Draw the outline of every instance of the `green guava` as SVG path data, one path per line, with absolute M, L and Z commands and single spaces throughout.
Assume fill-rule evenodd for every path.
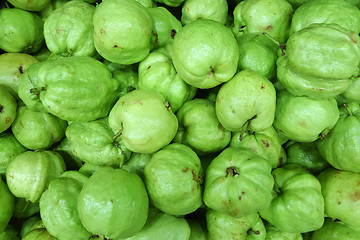
M 4 133 L 0 133 L 0 175 L 5 175 L 6 170 L 9 164 L 15 156 L 25 151 L 26 149 L 15 137 L 14 135 L 8 132 L 2 132 Z
M 198 209 L 202 204 L 202 192 L 203 172 L 200 160 L 196 153 L 189 147 L 185 145 L 177 143 L 171 143 L 152 155 L 150 162 L 146 165 L 144 171 L 145 181 L 151 204 L 163 212 L 173 215 L 180 216 L 191 213 Z
M 32 202 L 27 200 L 28 199 L 16 197 L 15 200 L 15 205 L 14 212 L 13 216 L 18 219 L 27 219 L 32 216 L 37 215 L 38 215 L 40 210 L 39 205 L 39 201 Z
M 360 100 L 360 75 L 353 79 L 353 80 L 350 86 L 342 93 L 340 97 L 346 99 L 345 101 L 348 102 L 356 101 L 359 102 Z
M 39 16 L 40 16 L 43 21 L 44 22 L 45 22 L 49 15 L 56 9 L 62 6 L 70 0 L 51 0 L 49 4 L 43 9 L 40 11 L 38 11 Z M 85 0 L 83 0 L 86 2 L 89 2 Z
M 20 240 L 18 236 L 18 232 L 16 228 L 12 225 L 9 224 L 5 229 L 4 231 L 0 233 L 0 239 L 3 240 Z
M 267 222 L 265 224 L 266 232 L 266 236 L 265 240 L 303 240 L 301 233 L 295 233 L 285 232 L 280 230 Z
M 345 240 L 356 240 L 358 239 L 360 235 L 360 231 L 356 231 L 350 228 L 345 224 L 336 220 L 337 219 L 326 218 L 323 226 L 319 229 L 312 232 L 310 240 L 324 240 L 322 239 L 331 240 L 336 240 L 340 239 Z
M 235 38 L 230 29 L 217 21 L 206 19 L 199 19 L 184 26 L 175 36 L 172 46 L 172 58 L 174 66 L 180 77 L 189 84 L 195 87 L 205 89 L 214 87 L 231 79 L 236 72 L 239 56 L 238 51 L 238 46 Z
M 14 197 L 12 193 L 10 192 L 6 182 L 3 181 L 1 177 L 0 178 L 0 205 L 2 206 L 0 210 L 0 232 L 1 234 L 5 230 L 9 223 L 9 222 L 13 215 L 15 202 L 14 204 Z
M 165 4 L 166 6 L 173 7 L 178 7 L 186 0 L 155 0 L 156 2 Z
M 18 106 L 17 102 L 15 98 L 4 86 L 0 85 L 0 133 L 4 132 L 5 131 L 10 128 L 10 127 L 14 121 L 17 115 L 17 110 Z
M 123 164 L 122 169 L 123 169 L 129 172 L 135 173 L 143 180 L 145 179 L 144 172 L 145 166 L 150 162 L 152 155 L 153 154 L 146 154 L 136 153 L 132 153 L 128 161 Z
M 74 154 L 72 145 L 71 144 L 71 143 L 66 136 L 65 138 L 58 143 L 58 144 L 54 146 L 53 150 L 59 153 L 62 157 L 66 165 L 66 169 L 69 170 L 77 170 L 81 167 L 84 162 Z
M 22 239 L 23 240 L 57 240 L 54 236 L 50 235 L 50 233 L 45 229 L 47 228 L 37 228 L 39 229 L 35 229 L 26 234 Z
M 24 220 L 21 224 L 19 231 L 19 236 L 22 238 L 29 232 L 32 230 L 33 230 L 33 226 L 39 221 L 41 221 L 41 218 L 39 214 L 35 214 L 35 215 L 29 217 Z
M 259 73 L 248 69 L 244 69 L 235 74 L 235 76 L 229 81 L 222 85 L 217 95 L 215 107 L 216 107 L 216 114 L 220 123 L 227 129 L 231 131 L 241 131 L 242 129 L 254 131 L 263 131 L 272 126 L 274 120 L 276 103 L 276 92 L 273 84 L 265 77 Z
M 119 87 L 117 91 L 119 98 L 127 93 L 132 91 L 138 88 L 138 69 L 133 65 L 127 65 L 123 68 L 117 68 L 112 70 L 112 75 L 115 80 L 119 83 Z M 108 65 L 109 69 L 112 67 Z
M 183 25 L 185 25 L 198 19 L 209 19 L 217 21 L 225 25 L 228 19 L 228 4 L 226 0 L 186 0 L 181 8 L 182 10 L 181 21 Z
M 271 166 L 268 161 L 247 149 L 241 148 L 229 147 L 224 149 L 221 153 L 212 160 L 205 173 L 205 183 L 203 196 L 203 200 L 207 207 L 234 217 L 242 217 L 246 215 L 255 213 L 262 209 L 267 208 L 270 204 L 272 197 L 272 190 L 274 182 L 271 173 Z
M 188 218 L 186 219 L 190 227 L 190 236 L 189 240 L 205 240 L 209 239 L 207 238 L 208 232 L 206 228 L 206 223 L 203 222 L 203 217 L 202 219 L 192 218 Z
M 140 177 L 133 173 L 130 173 L 125 170 L 119 169 L 114 169 L 110 167 L 102 167 L 90 176 L 88 180 L 83 186 L 78 197 L 77 204 L 77 209 L 81 222 L 87 230 L 95 235 L 108 238 L 115 239 L 131 237 L 140 231 L 145 225 L 148 215 L 149 201 L 145 186 Z
M 22 0 L 8 0 L 8 2 L 12 4 L 14 7 L 28 11 L 40 11 L 44 9 L 49 3 L 50 5 L 51 0 L 38 0 L 34 1 Z
M 118 137 L 127 149 L 133 152 L 144 153 L 154 153 L 168 144 L 169 144 L 174 137 L 178 129 L 178 121 L 172 110 L 170 105 L 161 94 L 150 90 L 142 90 L 138 89 L 123 95 L 114 105 L 109 114 L 109 125 L 117 133 Z

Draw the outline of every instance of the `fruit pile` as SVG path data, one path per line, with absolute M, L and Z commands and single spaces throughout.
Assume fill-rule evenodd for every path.
M 0 240 L 43 240 L 48 239 L 71 240 L 105 239 L 110 240 L 136 239 L 161 240 L 307 240 L 360 240 L 360 0 L 32 0 L 2 0 L 0 7 Z

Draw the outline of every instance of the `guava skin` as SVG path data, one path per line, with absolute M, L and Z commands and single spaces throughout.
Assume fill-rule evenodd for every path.
M 210 208 L 230 215 L 234 217 L 240 217 L 257 212 L 262 209 L 267 208 L 270 204 L 272 197 L 272 191 L 274 180 L 271 175 L 271 167 L 268 161 L 246 149 L 229 147 L 221 152 L 217 157 L 215 157 L 207 168 L 205 176 L 205 183 L 203 197 L 204 203 Z
M 274 226 L 266 222 L 265 224 L 266 232 L 266 236 L 265 240 L 303 240 L 301 233 L 293 233 L 285 232 L 281 231 Z
M 35 13 L 20 9 L 16 8 L 2 8 L 0 11 L 0 48 L 7 52 L 13 52 L 34 53 L 38 51 L 41 47 L 44 41 L 43 30 L 43 22 L 39 16 Z
M 272 126 L 275 117 L 276 97 L 276 92 L 273 84 L 266 78 L 259 73 L 249 69 L 245 69 L 235 74 L 235 75 L 231 80 L 222 85 L 217 95 L 215 107 L 216 107 L 216 114 L 220 123 L 227 129 L 231 131 L 251 130 L 252 131 L 263 131 Z
M 343 170 L 339 170 L 331 168 L 331 169 L 326 170 L 319 174 L 318 178 L 321 184 L 321 190 L 325 200 L 325 213 L 327 217 L 332 218 L 338 219 L 348 227 L 356 231 L 360 231 L 359 211 L 360 201 L 359 195 L 360 193 L 360 189 L 358 184 L 360 180 L 360 176 L 359 173 L 355 173 Z
M 0 233 L 4 231 L 13 215 L 14 209 L 14 197 L 12 193 L 10 191 L 6 183 L 0 177 L 0 203 L 2 207 L 1 206 L 0 213 Z
M 148 215 L 149 201 L 145 186 L 140 177 L 133 173 L 130 173 L 125 170 L 119 169 L 114 169 L 110 167 L 102 167 L 91 175 L 81 190 L 78 198 L 77 207 L 80 219 L 85 228 L 92 233 L 104 237 L 114 239 L 131 237 L 140 231 L 144 227 Z
M 206 19 L 199 19 L 184 26 L 175 36 L 172 46 L 172 58 L 175 68 L 179 75 L 184 81 L 193 86 L 198 88 L 205 89 L 212 88 L 231 79 L 236 72 L 238 61 L 238 46 L 235 38 L 230 29 L 217 21 Z
M 16 118 L 18 105 L 16 100 L 6 88 L 1 85 L 0 86 L 0 133 L 4 132 L 5 131 L 10 128 L 15 119 Z
M 36 229 L 35 229 L 26 234 L 22 239 L 23 240 L 58 240 L 53 236 L 51 236 L 49 232 L 45 229 L 47 228 L 38 228 Z
M 95 6 L 80 0 L 70 1 L 62 6 L 54 10 L 47 18 L 44 23 L 44 37 L 47 48 L 53 53 L 65 56 L 93 56 L 96 52 L 94 44 L 94 30 L 92 20 L 95 9 Z
M 144 6 L 137 2 L 132 0 L 112 0 L 108 1 L 104 1 L 97 5 L 93 16 L 94 34 L 94 42 L 97 52 L 106 59 L 112 62 L 123 64 L 134 64 L 144 59 L 149 53 L 151 49 L 151 42 L 153 38 L 153 33 L 155 28 L 153 19 Z
M 7 167 L 14 157 L 21 153 L 25 151 L 26 149 L 14 136 L 14 135 L 8 132 L 3 132 L 5 133 L 0 133 L 0 175 L 5 175 Z
M 117 134 L 126 148 L 133 152 L 142 153 L 153 153 L 159 150 L 171 142 L 175 135 L 178 129 L 178 121 L 169 104 L 160 93 L 149 90 L 139 89 L 123 95 L 114 105 L 109 114 L 109 125 Z
M 172 215 L 179 216 L 185 215 L 193 212 L 199 208 L 202 204 L 202 192 L 203 172 L 200 160 L 196 153 L 189 147 L 185 145 L 177 143 L 173 143 L 168 145 L 152 155 L 150 162 L 146 165 L 144 170 L 145 182 L 152 205 L 164 212 Z
M 274 122 L 273 124 L 275 128 L 291 140 L 301 142 L 312 142 L 320 138 L 325 136 L 336 123 L 339 118 L 339 110 L 335 98 L 319 99 L 313 99 L 305 96 L 301 97 L 294 96 L 285 90 L 283 90 L 277 93 L 277 102 Z
M 226 0 L 188 0 L 184 2 L 182 8 L 181 21 L 183 25 L 187 24 L 198 19 L 209 19 L 217 21 L 225 25 L 227 21 L 228 13 L 228 4 Z
M 326 218 L 323 226 L 319 229 L 312 232 L 310 240 L 321 240 L 325 239 L 328 240 L 336 240 L 340 239 L 347 240 L 355 240 L 359 239 L 360 231 L 356 231 L 350 228 L 345 224 L 336 220 L 330 218 Z
M 304 233 L 318 229 L 323 225 L 324 219 L 324 199 L 322 195 L 321 184 L 317 178 L 306 170 L 296 165 L 287 165 L 274 169 L 272 172 L 275 182 L 273 193 L 273 198 L 269 207 L 259 211 L 261 217 L 281 231 L 293 233 Z
M 242 217 L 234 217 L 222 212 L 216 211 L 209 208 L 206 213 L 206 222 L 208 230 L 208 239 L 211 240 L 229 239 L 230 240 L 243 240 L 247 239 L 252 240 L 264 240 L 266 236 L 266 232 L 265 227 L 261 219 L 257 213 L 253 213 Z
M 185 0 L 155 0 L 156 2 L 163 3 L 168 6 L 171 7 L 177 7 L 181 5 Z
M 39 201 L 33 202 L 26 200 L 28 199 L 16 197 L 15 200 L 15 207 L 14 211 L 13 216 L 19 219 L 26 219 L 34 215 L 38 214 L 40 210 L 39 205 Z
M 46 149 L 52 146 L 56 143 L 61 141 L 65 135 L 65 131 L 67 126 L 67 122 L 49 113 L 34 111 L 25 106 L 19 106 L 16 118 L 12 125 L 11 129 L 13 134 L 20 143 L 25 147 L 31 150 L 35 150 Z
M 14 7 L 28 11 L 40 11 L 44 9 L 49 3 L 50 5 L 51 0 L 39 0 L 35 1 L 19 0 L 8 0 L 8 2 L 12 4 Z
M 318 149 L 322 157 L 328 161 L 333 167 L 337 169 L 360 173 L 360 165 L 359 167 L 360 159 L 360 154 L 358 146 L 360 142 L 359 134 L 360 128 L 360 104 L 355 102 L 350 102 L 340 107 L 339 119 L 334 126 L 330 131 L 328 135 L 318 143 Z
M 52 180 L 60 176 L 65 170 L 65 163 L 59 154 L 55 152 L 46 150 L 47 151 L 26 151 L 16 156 L 9 164 L 6 173 L 6 179 L 9 189 L 16 198 L 24 198 L 32 203 L 37 202 Z
M 179 121 L 179 129 L 177 134 L 180 134 L 181 138 L 179 142 L 189 146 L 199 155 L 204 155 L 221 151 L 229 144 L 231 136 L 231 132 L 223 128 L 217 118 L 215 111 L 215 102 L 208 100 L 198 98 L 185 102 L 176 114 Z
M 5 240 L 19 240 L 18 231 L 13 225 L 9 224 L 1 234 L 0 232 L 0 239 Z

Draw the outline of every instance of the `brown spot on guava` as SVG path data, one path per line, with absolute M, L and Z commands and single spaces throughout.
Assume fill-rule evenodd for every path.
M 182 170 L 183 173 L 184 171 L 184 173 L 188 171 L 190 169 L 188 167 L 184 167 Z
M 18 69 L 21 75 L 22 74 L 24 73 L 23 66 L 21 64 Z
M 270 145 L 270 144 L 267 140 L 262 139 L 263 146 L 264 145 L 267 149 Z
M 266 27 L 265 30 L 269 31 L 273 29 L 273 26 L 270 25 Z
M 357 190 L 353 193 L 349 194 L 349 197 L 351 201 L 355 202 L 360 200 L 360 190 Z
M 5 120 L 6 125 L 7 124 L 10 123 L 12 119 L 9 117 L 8 116 Z
M 173 29 L 170 31 L 170 35 L 173 40 L 176 34 L 177 33 L 175 29 Z

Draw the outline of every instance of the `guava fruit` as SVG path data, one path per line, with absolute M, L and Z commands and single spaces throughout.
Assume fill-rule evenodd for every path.
M 35 229 L 26 234 L 22 239 L 23 240 L 57 240 L 54 236 L 50 235 L 50 233 L 45 229 L 47 228 L 37 228 L 39 229 Z
M 303 240 L 301 233 L 295 233 L 285 232 L 280 230 L 267 222 L 263 225 L 265 225 L 266 232 L 266 236 L 265 240 Z
M 25 106 L 19 106 L 17 110 L 16 118 L 12 125 L 11 129 L 13 134 L 18 141 L 25 147 L 31 150 L 47 149 L 52 146 L 56 143 L 61 141 L 65 135 L 65 131 L 67 126 L 67 122 L 49 113 L 43 112 L 34 111 Z
M 26 219 L 32 216 L 37 215 L 38 215 L 40 210 L 39 207 L 39 201 L 32 202 L 24 198 L 20 197 L 21 198 L 17 197 L 15 199 L 15 206 L 13 216 L 18 219 Z
M 224 82 L 227 82 L 236 73 L 239 55 L 238 52 L 238 46 L 235 38 L 230 29 L 217 21 L 206 19 L 199 19 L 184 26 L 175 36 L 172 46 L 172 58 L 174 66 L 179 75 L 184 81 L 193 86 L 198 88 L 205 89 L 212 88 Z
M 321 190 L 324 197 L 325 203 L 325 212 L 326 216 L 330 218 L 337 219 L 352 229 L 360 232 L 360 222 L 358 217 L 359 213 L 360 199 L 359 197 L 360 193 L 359 180 L 360 182 L 360 174 L 347 171 L 330 168 L 322 172 L 317 176 L 321 184 Z
M 4 87 L 19 101 L 18 92 L 18 86 L 22 76 L 29 66 L 35 63 L 39 62 L 39 60 L 33 56 L 25 53 L 4 53 L 0 55 L 0 85 Z
M 19 236 L 22 238 L 23 237 L 29 232 L 32 230 L 33 230 L 33 226 L 39 221 L 41 221 L 41 218 L 39 214 L 34 214 L 34 215 L 27 218 L 22 222 L 20 228 L 19 232 Z
M 9 163 L 6 173 L 6 181 L 9 189 L 16 198 L 24 198 L 31 202 L 35 202 L 39 200 L 44 191 L 45 191 L 52 180 L 60 176 L 65 170 L 65 163 L 59 154 L 55 152 L 46 150 L 47 151 L 32 151 L 28 150 L 18 155 Z
M 152 155 L 150 162 L 146 165 L 144 171 L 145 181 L 151 204 L 160 210 L 166 213 L 177 216 L 182 216 L 193 212 L 199 208 L 202 204 L 202 191 L 203 173 L 200 160 L 196 153 L 189 147 L 185 145 L 177 143 L 171 143 Z
M 266 33 L 279 42 L 282 43 L 286 42 L 289 35 L 290 26 L 293 12 L 294 11 L 292 5 L 288 1 L 284 0 L 245 0 L 236 5 L 233 11 L 234 20 L 234 24 L 232 30 L 236 37 L 244 33 Z
M 284 134 L 290 140 L 301 142 L 312 142 L 320 138 L 323 138 L 337 122 L 339 118 L 339 110 L 335 98 L 315 99 L 304 96 L 295 96 L 284 90 L 277 93 L 275 117 L 273 125 L 276 129 Z
M 4 231 L 0 233 L 0 239 L 3 240 L 19 240 L 18 233 L 17 229 L 12 225 L 9 224 L 5 229 Z
M 293 233 L 304 233 L 318 229 L 323 225 L 324 219 L 324 198 L 321 191 L 321 184 L 317 178 L 306 170 L 296 165 L 287 165 L 274 169 L 272 173 L 275 183 L 272 195 L 271 204 L 266 208 L 259 211 L 261 217 L 281 231 Z
M 70 0 L 51 0 L 49 4 L 43 9 L 37 12 L 43 21 L 44 22 L 53 11 L 58 8 L 62 6 Z M 84 0 L 85 2 L 87 1 L 85 0 Z
M 8 2 L 12 4 L 14 7 L 28 11 L 40 11 L 44 9 L 49 3 L 50 5 L 51 0 L 39 0 L 35 1 L 19 0 L 8 0 Z
M 74 121 L 70 123 L 66 130 L 66 136 L 70 143 L 73 154 L 82 160 L 82 161 L 101 166 L 112 166 L 116 168 L 120 167 L 127 161 L 131 154 L 131 152 L 123 146 L 122 142 L 115 136 L 116 133 L 110 128 L 107 117 L 101 118 L 94 121 L 84 122 L 76 122 Z
M 94 36 L 94 42 L 97 52 L 104 58 L 112 62 L 124 64 L 131 64 L 136 63 L 144 59 L 149 53 L 151 49 L 151 43 L 154 37 L 154 20 L 143 5 L 133 0 L 112 0 L 108 1 L 103 1 L 97 5 L 93 16 Z
M 161 94 L 150 90 L 142 90 L 138 89 L 128 93 L 119 98 L 109 113 L 109 126 L 117 133 L 118 137 L 122 142 L 126 148 L 133 152 L 144 153 L 154 153 L 168 144 L 169 144 L 174 137 L 178 129 L 178 120 L 172 111 L 171 107 Z
M 215 103 L 209 100 L 198 98 L 185 102 L 176 114 L 179 122 L 179 129 L 177 135 L 177 142 L 190 146 L 199 156 L 222 151 L 229 143 L 231 138 L 231 132 L 225 129 L 218 121 L 215 111 Z
M 206 227 L 206 223 L 203 222 L 203 219 L 192 218 L 188 218 L 186 219 L 190 227 L 190 236 L 189 240 L 205 240 L 209 239 L 207 237 L 208 233 Z
M 152 155 L 153 154 L 146 154 L 136 153 L 132 153 L 128 161 L 123 164 L 122 169 L 123 169 L 129 172 L 135 173 L 143 180 L 145 179 L 144 172 L 145 166 L 150 162 Z
M 10 128 L 10 127 L 14 121 L 17 115 L 17 110 L 18 106 L 17 102 L 15 98 L 6 88 L 1 85 L 0 86 L 0 133 L 4 132 L 5 131 Z
M 149 201 L 145 186 L 140 177 L 133 173 L 130 173 L 125 170 L 119 169 L 114 169 L 110 167 L 102 167 L 90 176 L 88 180 L 83 186 L 78 197 L 77 208 L 81 222 L 87 230 L 95 235 L 107 238 L 115 239 L 131 237 L 140 231 L 144 226 L 146 222 L 148 214 Z
M 210 209 L 206 213 L 206 222 L 208 230 L 208 239 L 211 240 L 229 239 L 230 240 L 264 240 L 266 236 L 266 230 L 261 218 L 259 217 L 258 213 L 254 213 L 246 215 L 242 217 L 234 217 L 228 214 Z
M 0 210 L 0 233 L 2 233 L 6 228 L 9 223 L 9 222 L 13 215 L 14 209 L 14 197 L 12 193 L 10 191 L 6 183 L 0 177 L 0 205 L 2 206 Z
M 322 0 L 311 0 L 297 8 L 293 15 L 291 24 L 290 29 L 290 34 L 300 30 L 309 26 L 314 23 L 318 23 L 337 24 L 342 27 L 358 34 L 360 31 L 360 10 L 354 5 L 347 1 L 341 0 L 334 0 L 330 1 Z
M 224 149 L 221 153 L 212 160 L 205 173 L 205 183 L 204 187 L 203 200 L 207 207 L 220 212 L 228 214 L 234 217 L 242 217 L 246 215 L 255 213 L 262 209 L 266 208 L 270 205 L 272 197 L 272 190 L 274 182 L 271 173 L 271 166 L 268 161 L 247 149 L 230 147 Z
M 138 71 L 137 66 L 133 65 L 126 65 L 125 67 L 112 69 L 113 66 L 107 65 L 110 70 L 111 70 L 113 78 L 119 83 L 119 87 L 117 91 L 119 98 L 127 93 L 132 91 L 138 88 Z
M 93 235 L 85 229 L 80 220 L 77 210 L 77 200 L 83 185 L 83 181 L 79 181 L 73 177 L 68 177 L 63 174 L 60 177 L 52 180 L 47 188 L 42 195 L 39 201 L 40 215 L 43 223 L 48 232 L 53 236 L 59 239 L 76 239 L 80 240 L 82 239 L 87 240 Z
M 43 22 L 39 16 L 35 13 L 17 8 L 2 8 L 0 11 L 0 48 L 6 52 L 11 52 L 34 53 L 39 50 L 42 45 L 44 41 L 43 30 Z
M 353 80 L 351 84 L 339 97 L 343 98 L 347 102 L 357 101 L 358 103 L 360 100 L 360 76 L 355 77 L 357 78 L 351 79 Z
M 56 58 L 52 60 L 48 60 L 31 65 L 26 73 L 21 80 L 19 88 L 19 96 L 29 108 L 48 112 L 64 120 L 83 121 L 91 121 L 106 116 L 117 99 L 117 90 L 119 86 L 118 82 L 113 78 L 109 69 L 101 62 L 89 56 L 72 56 L 66 57 Z
M 68 139 L 67 137 L 64 137 L 58 144 L 54 146 L 53 150 L 59 153 L 63 159 L 66 165 L 66 169 L 69 170 L 77 170 L 81 167 L 84 162 L 74 154 L 73 149 L 71 143 Z
M 360 165 L 359 167 L 360 159 L 360 149 L 358 148 L 358 144 L 360 140 L 358 132 L 360 131 L 360 104 L 355 102 L 351 102 L 340 107 L 339 118 L 334 127 L 330 130 L 329 134 L 319 141 L 318 145 L 318 149 L 322 157 L 334 167 L 341 170 L 345 170 L 360 173 Z
M 153 51 L 143 60 L 139 63 L 138 72 L 139 77 L 138 80 L 138 89 L 145 89 L 155 91 L 161 93 L 168 102 L 169 102 L 174 113 L 182 106 L 184 102 L 193 98 L 196 92 L 196 88 L 187 84 L 179 75 L 176 71 L 172 62 L 171 57 L 166 54 L 163 49 L 159 49 Z
M 72 0 L 74 1 L 69 1 L 60 7 L 54 10 L 47 18 L 44 23 L 44 37 L 47 48 L 54 54 L 57 54 L 65 56 L 93 56 L 96 52 L 94 44 L 94 30 L 92 20 L 95 9 L 95 6 L 81 0 Z
M 276 103 L 276 92 L 273 84 L 265 77 L 259 73 L 249 69 L 245 69 L 236 73 L 234 77 L 224 84 L 221 87 L 217 95 L 215 106 L 216 108 L 216 114 L 220 123 L 227 129 L 231 131 L 240 131 L 243 129 L 254 131 L 263 131 L 272 126 L 274 120 Z
M 155 2 L 162 3 L 166 5 L 166 6 L 173 7 L 177 7 L 181 5 L 185 0 L 155 0 Z
M 336 240 L 340 239 L 345 240 L 356 240 L 358 239 L 360 235 L 360 231 L 356 231 L 350 228 L 345 224 L 335 219 L 327 218 L 326 218 L 323 226 L 319 229 L 312 232 L 310 240 L 324 240 L 322 239 L 331 240 Z
M 23 152 L 27 150 L 26 149 L 14 136 L 14 135 L 8 132 L 2 132 L 4 133 L 0 133 L 0 175 L 5 175 L 7 167 L 14 157 Z
M 198 19 L 209 19 L 217 21 L 225 25 L 227 21 L 228 13 L 228 4 L 226 0 L 186 0 L 181 8 L 182 10 L 181 21 L 183 25 L 187 24 Z

